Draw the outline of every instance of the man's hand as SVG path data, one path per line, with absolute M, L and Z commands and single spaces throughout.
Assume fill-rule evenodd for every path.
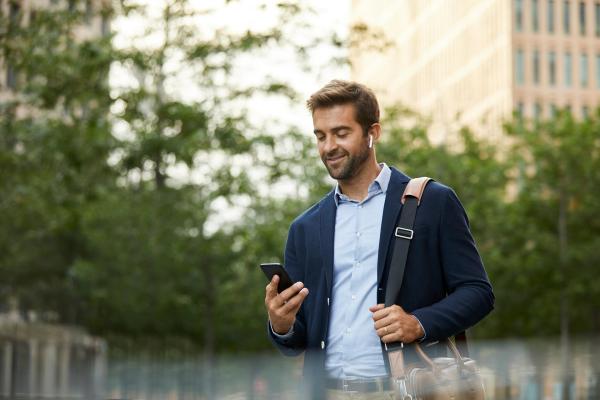
M 294 323 L 296 315 L 308 293 L 308 289 L 304 287 L 303 282 L 296 282 L 295 284 L 278 294 L 277 289 L 279 281 L 279 275 L 274 275 L 271 281 L 266 287 L 265 307 L 266 306 L 270 322 L 274 332 L 282 335 L 288 332 Z
M 375 329 L 377 334 L 384 343 L 398 342 L 409 343 L 413 342 L 423 337 L 425 333 L 421 325 L 416 317 L 406 313 L 399 305 L 393 305 L 386 308 L 383 303 L 369 308 L 373 315 Z

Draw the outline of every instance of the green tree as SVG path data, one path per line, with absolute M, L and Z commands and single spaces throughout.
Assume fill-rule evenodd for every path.
M 577 120 L 567 111 L 562 111 L 546 121 L 536 122 L 517 120 L 507 126 L 507 131 L 515 141 L 514 150 L 517 165 L 522 166 L 517 184 L 518 191 L 514 202 L 523 232 L 516 232 L 521 242 L 515 248 L 520 255 L 518 274 L 518 281 L 527 285 L 527 299 L 520 298 L 529 308 L 513 317 L 520 328 L 528 334 L 560 334 L 564 379 L 570 379 L 570 335 L 597 332 L 599 328 L 599 286 L 594 278 L 594 266 L 597 259 L 596 250 L 600 244 L 600 225 L 596 217 L 600 211 L 597 189 L 600 178 L 597 172 L 600 165 L 600 139 L 598 135 L 600 120 L 598 112 L 584 120 Z M 568 385 L 564 384 L 563 398 L 569 398 Z
M 595 250 L 599 243 L 600 226 L 594 217 L 598 212 L 600 206 L 595 192 L 599 179 L 596 172 L 600 164 L 599 117 L 597 113 L 585 120 L 576 120 L 569 112 L 564 111 L 547 120 L 534 123 L 516 120 L 507 126 L 507 131 L 514 140 L 515 163 L 520 167 L 514 206 L 518 209 L 517 216 L 528 230 L 518 233 L 521 243 L 519 251 L 522 255 L 520 271 L 531 284 L 529 294 L 534 304 L 530 311 L 514 318 L 528 320 L 522 322 L 528 333 L 560 334 L 567 339 L 570 331 L 579 334 L 598 330 L 598 286 L 593 278 Z
M 3 277 L 1 288 L 2 300 L 18 299 L 22 309 L 39 311 L 46 319 L 75 322 L 79 317 L 73 282 L 74 261 L 86 255 L 86 242 L 81 233 L 81 216 L 84 205 L 95 202 L 112 187 L 116 176 L 105 162 L 115 144 L 106 118 L 111 102 L 106 78 L 113 55 L 109 37 L 97 37 L 86 40 L 75 40 L 73 32 L 83 16 L 79 13 L 54 10 L 30 10 L 26 16 L 18 2 L 11 2 L 9 15 L 0 15 L 0 26 L 7 29 L 0 37 L 1 57 L 13 76 L 13 89 L 6 93 L 0 108 L 0 213 L 0 272 Z

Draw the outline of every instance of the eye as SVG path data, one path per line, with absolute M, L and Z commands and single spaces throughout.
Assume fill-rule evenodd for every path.
M 321 141 L 325 140 L 325 135 L 316 135 L 316 137 L 317 141 L 321 142 Z

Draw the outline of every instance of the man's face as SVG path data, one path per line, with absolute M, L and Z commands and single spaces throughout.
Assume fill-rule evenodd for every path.
M 368 137 L 363 134 L 362 128 L 355 118 L 355 110 L 353 104 L 344 104 L 326 108 L 317 108 L 313 113 L 314 133 L 317 139 L 318 150 L 321 158 L 332 178 L 339 180 L 345 180 L 356 176 L 369 157 Z

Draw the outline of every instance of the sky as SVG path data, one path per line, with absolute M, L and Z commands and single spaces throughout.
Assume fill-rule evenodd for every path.
M 347 38 L 350 25 L 350 0 L 305 0 L 301 3 L 315 11 L 304 18 L 307 26 L 301 29 L 292 29 L 286 26 L 282 27 L 294 42 L 302 43 L 315 38 L 317 44 L 308 50 L 308 64 L 304 66 L 298 62 L 293 48 L 269 48 L 248 53 L 237 61 L 235 72 L 228 83 L 242 87 L 262 83 L 266 77 L 289 83 L 298 93 L 298 97 L 292 102 L 282 96 L 261 96 L 231 106 L 247 109 L 250 122 L 275 137 L 293 125 L 312 137 L 312 119 L 305 107 L 305 101 L 310 95 L 332 79 L 348 79 L 350 75 L 350 66 L 332 63 L 333 59 L 346 56 L 345 50 L 331 45 L 328 38 L 334 33 L 341 38 Z M 232 1 L 227 5 L 225 0 L 189 1 L 200 10 L 212 9 L 209 17 L 204 15 L 191 23 L 197 25 L 199 34 L 208 38 L 218 34 L 220 28 L 232 32 L 243 33 L 247 30 L 261 30 L 278 23 L 275 0 L 264 1 L 265 9 L 260 11 L 257 5 L 262 3 L 257 0 Z M 137 16 L 119 17 L 112 21 L 112 29 L 115 34 L 113 44 L 117 49 L 124 49 L 130 46 L 150 48 L 161 45 L 163 37 L 152 18 L 158 20 L 166 0 L 138 0 L 148 9 L 148 18 Z M 191 71 L 187 71 L 184 65 L 174 60 L 168 68 L 172 68 L 174 78 L 164 84 L 169 95 L 182 100 L 194 101 L 202 97 L 202 93 L 190 85 Z M 229 221 L 233 222 L 243 217 L 244 204 L 236 208 L 224 202 L 212 205 L 221 212 L 214 214 L 219 216 L 218 221 L 208 221 L 207 230 L 212 232 Z M 109 80 L 115 94 L 123 87 L 137 86 L 135 77 L 125 68 L 115 65 L 111 70 Z M 201 182 L 207 175 L 200 166 L 191 170 L 182 164 L 168 168 L 169 175 L 178 180 Z M 281 197 L 298 195 L 298 187 L 292 182 L 282 182 L 279 187 L 269 189 Z M 116 124 L 114 135 L 122 139 L 127 139 L 127 126 Z M 207 163 L 213 168 L 217 168 L 220 161 L 217 155 Z M 251 168 L 241 160 L 239 164 L 240 168 Z M 118 101 L 113 111 L 118 112 Z
M 287 82 L 299 93 L 299 99 L 305 99 L 312 93 L 331 79 L 348 79 L 350 75 L 349 66 L 331 65 L 330 61 L 341 53 L 325 41 L 309 52 L 311 71 L 306 71 L 295 61 L 290 49 L 251 53 L 240 59 L 239 68 L 241 72 L 234 76 L 235 83 L 244 86 L 259 82 L 267 76 Z M 201 10 L 212 9 L 210 17 L 199 17 L 198 31 L 209 37 L 223 27 L 232 32 L 244 33 L 246 29 L 260 30 L 277 23 L 275 8 L 276 1 L 239 0 L 228 3 L 224 0 L 191 0 L 191 4 Z M 296 41 L 303 41 L 301 35 L 326 36 L 334 32 L 341 37 L 347 37 L 350 21 L 350 0 L 303 0 L 302 4 L 311 7 L 315 12 L 306 17 L 311 26 L 308 31 L 298 31 Z M 250 110 L 251 122 L 259 125 L 264 123 L 274 128 L 291 124 L 298 126 L 304 131 L 312 132 L 311 118 L 304 108 L 304 100 L 297 104 L 290 104 L 280 98 L 267 99 L 263 98 L 252 104 L 244 104 Z M 111 26 L 115 33 L 114 44 L 117 48 L 124 48 L 133 44 L 137 46 L 154 46 L 161 42 L 161 36 L 146 33 L 149 20 L 132 16 L 115 18 Z M 178 82 L 171 82 L 170 90 L 181 98 L 192 100 L 198 95 L 186 83 L 185 73 Z M 117 67 L 111 71 L 110 81 L 113 87 L 132 84 L 132 77 L 125 71 Z M 151 17 L 159 15 L 166 0 L 139 0 L 138 2 L 146 6 Z M 259 9 L 258 4 L 266 4 L 264 11 Z

